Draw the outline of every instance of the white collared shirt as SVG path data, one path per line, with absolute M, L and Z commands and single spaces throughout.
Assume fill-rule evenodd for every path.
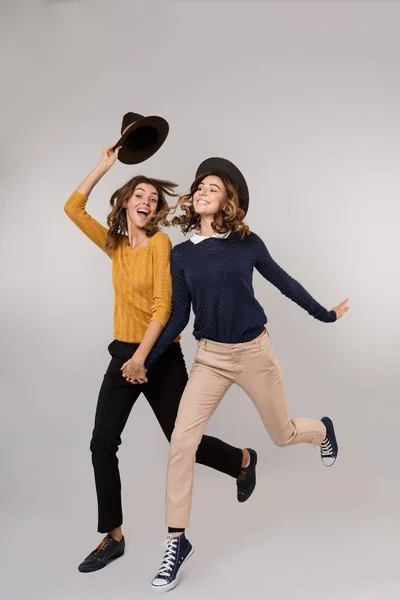
M 228 237 L 230 233 L 229 230 L 228 232 L 219 234 L 220 233 L 215 233 L 211 236 L 202 236 L 197 233 L 194 234 L 190 239 L 191 243 L 197 244 L 207 239 L 213 238 L 217 238 L 224 239 Z

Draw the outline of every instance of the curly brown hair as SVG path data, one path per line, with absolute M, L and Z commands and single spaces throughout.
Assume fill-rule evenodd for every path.
M 166 218 L 170 210 L 166 197 L 169 196 L 174 197 L 178 195 L 174 191 L 177 186 L 177 184 L 167 180 L 162 180 L 139 175 L 134 177 L 111 195 L 110 204 L 112 209 L 107 218 L 107 223 L 109 228 L 106 243 L 106 250 L 110 255 L 121 240 L 128 232 L 128 228 L 125 204 L 129 201 L 138 185 L 144 183 L 152 185 L 156 188 L 158 195 L 158 202 L 156 211 L 144 228 L 147 236 L 151 237 L 160 230 L 159 225 L 168 226 Z
M 221 234 L 228 233 L 237 233 L 241 239 L 250 234 L 250 228 L 244 222 L 245 212 L 240 208 L 238 188 L 226 174 L 222 172 L 215 171 L 197 177 L 190 187 L 190 192 L 180 197 L 176 205 L 170 208 L 171 212 L 175 212 L 179 208 L 183 210 L 184 214 L 172 218 L 170 224 L 174 226 L 180 226 L 183 233 L 186 234 L 194 229 L 199 231 L 201 219 L 200 215 L 195 212 L 193 205 L 193 197 L 201 182 L 207 177 L 211 175 L 219 177 L 224 185 L 227 197 L 227 202 L 224 208 L 218 215 L 220 218 L 212 223 L 212 227 L 215 233 Z

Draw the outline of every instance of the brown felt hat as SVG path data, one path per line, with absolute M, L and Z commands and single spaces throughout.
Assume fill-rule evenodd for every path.
M 118 157 L 121 162 L 125 164 L 137 164 L 146 160 L 156 153 L 165 141 L 169 131 L 169 125 L 167 121 L 161 117 L 157 116 L 150 116 L 146 117 L 136 113 L 128 112 L 123 117 L 121 129 L 121 137 L 114 147 L 114 149 L 121 146 Z

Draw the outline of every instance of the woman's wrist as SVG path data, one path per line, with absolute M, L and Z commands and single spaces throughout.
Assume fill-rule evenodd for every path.
M 105 175 L 108 171 L 110 168 L 110 167 L 103 164 L 102 161 L 99 161 L 95 167 L 94 170 L 94 172 L 101 177 Z
M 133 355 L 132 357 L 136 362 L 144 364 L 147 357 L 147 354 L 142 351 L 141 351 L 138 349 Z

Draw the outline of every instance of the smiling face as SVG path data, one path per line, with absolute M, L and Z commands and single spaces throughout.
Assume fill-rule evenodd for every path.
M 130 199 L 125 204 L 127 219 L 132 224 L 142 230 L 150 220 L 157 209 L 159 197 L 157 190 L 153 185 L 146 183 L 139 183 L 136 187 Z
M 227 201 L 227 195 L 225 186 L 220 177 L 213 175 L 209 175 L 202 180 L 199 185 L 193 196 L 193 207 L 196 213 L 202 216 L 212 216 L 217 214 L 224 208 Z

